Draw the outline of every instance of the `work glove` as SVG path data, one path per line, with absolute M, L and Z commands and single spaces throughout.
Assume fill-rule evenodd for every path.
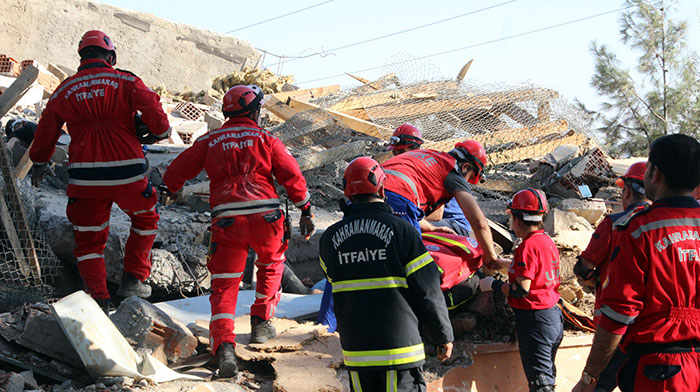
M 313 215 L 307 216 L 302 215 L 299 222 L 300 230 L 301 235 L 304 236 L 305 240 L 309 240 L 311 236 L 315 233 L 316 229 L 315 224 L 313 220 Z
M 34 187 L 38 187 L 42 181 L 44 176 L 47 174 L 51 176 L 55 176 L 55 173 L 51 167 L 48 163 L 43 163 L 39 164 L 34 164 L 32 171 L 31 182 Z
M 174 193 L 170 192 L 166 185 L 161 185 L 158 187 L 159 195 L 158 199 L 161 205 L 169 205 L 174 203 L 178 201 L 182 194 L 181 190 Z
M 481 278 L 479 281 L 479 287 L 481 292 L 486 292 L 491 291 L 493 290 L 492 285 L 494 278 L 490 276 L 486 276 L 488 277 Z
M 135 132 L 138 139 L 141 144 L 148 145 L 153 144 L 159 141 L 160 139 L 153 135 L 147 125 L 143 121 L 139 112 L 134 115 L 135 128 Z

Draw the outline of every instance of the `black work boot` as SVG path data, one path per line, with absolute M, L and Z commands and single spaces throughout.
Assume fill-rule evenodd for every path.
M 220 345 L 217 351 L 217 353 L 219 372 L 218 377 L 227 378 L 236 376 L 238 373 L 238 369 L 235 351 L 233 344 L 228 342 L 225 342 Z
M 259 317 L 255 316 L 251 316 L 251 336 L 250 343 L 263 343 L 270 339 L 275 337 L 277 333 L 275 328 L 271 321 L 272 320 L 264 320 Z
M 104 298 L 106 299 L 95 299 L 96 304 L 97 303 L 107 316 L 109 316 L 110 304 L 110 299 L 108 298 Z
M 117 294 L 123 297 L 137 296 L 143 298 L 148 298 L 151 294 L 151 287 L 148 285 L 140 281 L 134 276 L 131 273 L 124 271 L 119 289 Z

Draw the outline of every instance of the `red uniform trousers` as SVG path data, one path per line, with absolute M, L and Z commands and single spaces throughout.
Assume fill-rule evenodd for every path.
M 213 223 L 208 267 L 212 281 L 210 333 L 210 346 L 214 354 L 221 343 L 228 342 L 235 345 L 234 320 L 240 281 L 244 270 L 249 247 L 259 256 L 255 263 L 258 269 L 254 304 L 251 307 L 251 315 L 266 320 L 272 317 L 281 298 L 281 282 L 284 268 L 285 252 L 289 243 L 283 239 L 283 227 L 284 215 L 280 209 L 272 211 L 214 219 Z
M 687 352 L 659 352 L 640 354 L 635 354 L 631 344 L 628 360 L 623 366 L 618 375 L 618 384 L 621 391 L 626 392 L 638 391 L 651 392 L 695 392 L 700 391 L 700 343 L 694 343 L 695 348 L 665 351 L 689 351 Z
M 70 197 L 67 208 L 67 217 L 73 225 L 76 246 L 73 253 L 77 260 L 79 272 L 85 284 L 87 291 L 93 298 L 100 299 L 110 298 L 106 283 L 106 270 L 103 252 L 108 238 L 110 213 L 112 204 L 116 203 L 131 219 L 131 231 L 125 246 L 124 269 L 142 282 L 150 276 L 151 268 L 151 249 L 156 235 L 159 216 L 155 209 L 157 194 L 146 178 L 138 182 L 116 187 L 111 197 L 95 199 Z

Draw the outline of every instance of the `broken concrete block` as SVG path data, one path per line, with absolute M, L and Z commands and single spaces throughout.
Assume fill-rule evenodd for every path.
M 585 200 L 573 199 L 564 199 L 558 206 L 559 209 L 573 213 L 586 219 L 591 225 L 595 226 L 607 213 L 607 208 L 604 203 Z
M 551 152 L 546 155 L 543 160 L 553 166 L 556 170 L 561 167 L 571 159 L 579 153 L 579 147 L 574 145 L 562 145 L 557 147 Z
M 572 212 L 565 211 L 555 208 L 548 213 L 545 217 L 544 222 L 545 231 L 551 236 L 555 236 L 559 233 L 568 230 L 591 231 L 593 229 L 589 222 L 584 218 Z
M 194 355 L 198 340 L 187 327 L 175 320 L 146 300 L 136 297 L 130 297 L 122 302 L 116 312 L 111 315 L 110 319 L 124 336 L 132 340 L 137 346 L 151 348 L 155 353 L 161 348 L 165 353 L 168 361 L 174 362 Z
M 207 123 L 200 121 L 184 121 L 176 125 L 172 125 L 174 132 L 178 133 L 184 144 L 191 144 L 195 141 L 201 136 L 208 132 Z
M 17 341 L 22 345 L 49 356 L 75 366 L 79 366 L 81 362 L 78 355 L 53 315 L 48 312 L 48 307 L 45 312 L 35 308 L 31 308 L 30 312 L 25 321 L 25 326 L 21 338 Z
M 209 111 L 204 114 L 204 121 L 206 122 L 208 130 L 210 131 L 221 127 L 225 120 L 222 113 L 218 111 Z
M 20 392 L 24 391 L 25 380 L 21 375 L 13 372 L 8 373 L 0 374 L 0 388 L 5 392 Z
M 36 380 L 35 380 L 33 372 L 31 370 L 27 370 L 20 373 L 24 380 L 24 389 L 28 389 L 35 390 L 39 389 L 39 386 Z

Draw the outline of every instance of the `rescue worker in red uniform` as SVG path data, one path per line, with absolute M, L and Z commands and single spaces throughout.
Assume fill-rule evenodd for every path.
M 558 249 L 551 238 L 543 231 L 543 216 L 548 212 L 547 199 L 542 191 L 530 188 L 517 192 L 507 207 L 510 218 L 511 227 L 516 236 L 522 239 L 522 243 L 516 249 L 513 260 L 508 270 L 509 283 L 505 284 L 497 280 L 492 281 L 492 289 L 501 291 L 508 299 L 508 303 L 514 311 L 520 357 L 531 392 L 554 392 L 556 376 L 555 358 L 557 351 L 563 337 L 563 319 L 559 306 L 560 262 Z
M 352 202 L 344 211 L 344 219 L 327 228 L 320 240 L 320 263 L 332 287 L 344 362 L 350 374 L 351 391 L 426 391 L 426 385 L 421 373 L 425 355 L 418 322 L 424 323 L 438 347 L 438 359 L 445 360 L 451 356 L 453 335 L 440 287 L 438 269 L 415 230 L 405 221 L 393 215 L 390 207 L 384 203 L 384 183 L 387 177 L 377 162 L 367 157 L 358 157 L 349 164 L 343 178 L 344 193 Z
M 646 170 L 646 162 L 637 162 L 630 166 L 624 175 L 616 180 L 616 184 L 622 188 L 621 199 L 624 211 L 606 216 L 598 225 L 586 249 L 580 256 L 574 267 L 574 274 L 590 287 L 596 289 L 596 298 L 594 310 L 594 321 L 597 325 L 601 314 L 600 309 L 602 298 L 602 284 L 607 280 L 610 256 L 613 248 L 612 239 L 614 228 L 626 224 L 632 215 L 649 204 L 644 191 L 644 174 Z M 618 349 L 606 368 L 600 375 L 594 392 L 612 392 L 617 386 L 616 376 L 627 356 Z
M 230 89 L 224 96 L 222 111 L 227 120 L 221 127 L 201 137 L 170 164 L 163 179 L 169 191 L 175 193 L 182 188 L 186 180 L 193 178 L 204 168 L 210 180 L 210 204 L 212 211 L 212 233 L 208 266 L 212 279 L 210 334 L 211 351 L 219 358 L 219 376 L 230 377 L 237 373 L 235 346 L 234 320 L 239 284 L 242 278 L 249 247 L 259 256 L 255 263 L 258 268 L 255 301 L 251 308 L 251 342 L 261 343 L 277 335 L 271 320 L 281 296 L 281 281 L 288 242 L 284 237 L 284 217 L 275 185 L 275 178 L 286 190 L 290 199 L 302 212 L 300 223 L 302 235 L 311 236 L 315 230 L 311 214 L 310 197 L 305 180 L 296 161 L 279 139 L 258 125 L 263 96 L 260 87 L 239 85 Z
M 647 197 L 654 202 L 651 206 L 635 214 L 628 223 L 617 228 L 613 235 L 613 248 L 607 282 L 603 285 L 602 314 L 588 359 L 580 381 L 572 390 L 576 392 L 593 391 L 598 377 L 618 346 L 629 356 L 618 375 L 620 391 L 698 391 L 700 387 L 700 256 L 700 206 L 691 194 L 700 183 L 700 143 L 694 138 L 679 133 L 660 137 L 652 142 L 644 179 L 644 187 Z
M 37 187 L 44 175 L 51 172 L 49 162 L 64 123 L 71 137 L 68 168 L 69 175 L 67 217 L 73 225 L 76 246 L 74 251 L 79 271 L 88 292 L 104 309 L 108 309 L 110 296 L 107 290 L 105 265 L 103 253 L 108 236 L 111 206 L 115 202 L 130 218 L 132 223 L 130 235 L 125 246 L 124 270 L 118 294 L 125 297 L 134 295 L 145 298 L 150 296 L 151 288 L 142 282 L 149 277 L 151 270 L 151 248 L 156 235 L 159 216 L 155 209 L 157 193 L 146 177 L 146 164 L 141 144 L 136 134 L 135 113 L 140 112 L 142 121 L 155 139 L 168 138 L 170 130 L 169 123 L 160 103 L 160 97 L 150 89 L 135 74 L 113 68 L 116 62 L 115 45 L 105 33 L 95 30 L 84 33 L 77 49 L 82 59 L 77 73 L 60 84 L 48 101 L 36 130 L 34 142 L 30 150 L 30 157 L 34 163 L 32 182 Z
M 456 144 L 454 149 L 447 153 L 431 150 L 420 149 L 406 152 L 390 159 L 382 165 L 387 175 L 386 189 L 388 202 L 396 215 L 408 221 L 420 232 L 433 232 L 442 230 L 423 218 L 442 206 L 454 197 L 471 225 L 474 236 L 484 252 L 484 264 L 492 268 L 495 263 L 508 264 L 505 260 L 499 259 L 495 252 L 491 232 L 484 215 L 473 196 L 469 192 L 470 188 L 467 183 L 476 184 L 483 180 L 483 170 L 487 160 L 486 152 L 481 144 L 473 140 L 467 140 Z

